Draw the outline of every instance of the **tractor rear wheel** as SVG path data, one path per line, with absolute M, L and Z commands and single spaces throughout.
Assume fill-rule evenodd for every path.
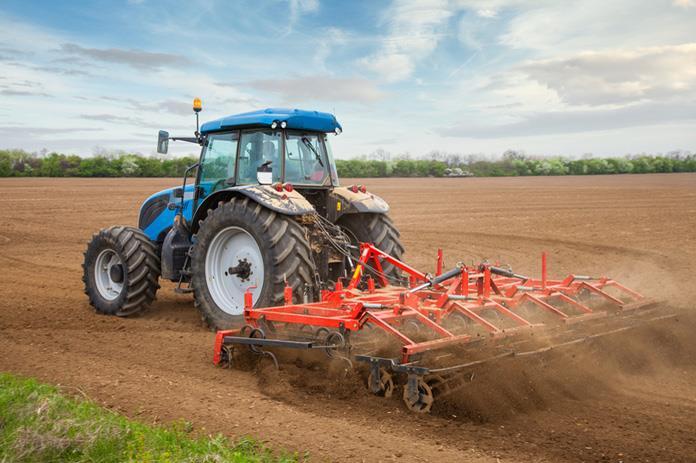
M 315 267 L 305 229 L 292 217 L 276 213 L 247 198 L 234 198 L 207 212 L 207 217 L 202 221 L 195 237 L 191 255 L 192 285 L 194 289 L 195 302 L 205 322 L 213 329 L 235 328 L 244 324 L 244 296 L 247 291 L 251 292 L 254 307 L 282 305 L 284 301 L 284 290 L 286 283 L 293 289 L 293 301 L 301 302 L 305 290 L 313 291 L 315 284 Z
M 370 243 L 395 258 L 401 260 L 404 253 L 404 247 L 400 240 L 400 234 L 396 227 L 386 214 L 374 213 L 357 213 L 346 215 L 340 218 L 337 224 L 346 232 L 354 245 L 361 243 Z M 392 264 L 384 262 L 381 267 L 390 284 L 397 285 L 403 285 L 405 281 L 400 271 Z M 375 282 L 380 286 L 380 279 L 371 272 L 375 278 Z M 356 258 L 360 256 L 357 249 L 354 254 Z
M 140 229 L 126 226 L 114 226 L 102 230 L 93 236 L 84 254 L 83 273 L 84 291 L 88 295 L 90 304 L 100 313 L 119 316 L 128 316 L 141 311 L 151 304 L 159 287 L 160 260 L 157 254 L 155 246 Z

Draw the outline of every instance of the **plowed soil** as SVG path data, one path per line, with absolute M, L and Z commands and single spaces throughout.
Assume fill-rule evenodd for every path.
M 655 323 L 587 345 L 530 359 L 509 359 L 479 370 L 461 391 L 435 406 L 430 416 L 409 415 L 398 397 L 387 399 L 370 396 L 354 375 L 344 379 L 341 365 L 313 365 L 298 361 L 276 372 L 261 363 L 257 371 L 222 370 L 211 364 L 213 336 L 201 323 L 189 295 L 176 295 L 165 282 L 152 309 L 137 317 L 124 319 L 95 315 L 82 292 L 82 253 L 93 232 L 111 224 L 136 224 L 139 205 L 153 191 L 179 183 L 171 179 L 0 179 L 2 218 L 0 228 L 0 370 L 33 376 L 89 397 L 127 415 L 147 422 L 192 421 L 197 432 L 220 432 L 235 438 L 251 434 L 277 447 L 310 454 L 312 461 L 565 462 L 596 461 L 655 462 L 696 461 L 696 306 L 696 174 L 587 177 L 479 179 L 382 179 L 365 181 L 369 189 L 389 201 L 407 249 L 408 262 L 432 271 L 437 247 L 443 247 L 448 264 L 485 258 L 510 263 L 517 272 L 538 274 L 540 251 L 549 251 L 549 272 L 556 277 L 569 273 L 610 275 L 652 296 L 666 300 L 658 309 L 680 313 L 676 319 Z

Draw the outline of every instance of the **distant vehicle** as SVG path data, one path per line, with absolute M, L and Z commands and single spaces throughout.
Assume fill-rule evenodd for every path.
M 445 176 L 448 177 L 472 177 L 475 175 L 474 174 L 468 171 L 462 169 L 458 167 L 454 167 L 456 168 L 447 168 L 445 171 Z

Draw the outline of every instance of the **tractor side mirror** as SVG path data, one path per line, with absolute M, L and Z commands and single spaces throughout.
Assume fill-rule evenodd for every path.
M 157 152 L 161 154 L 167 154 L 168 150 L 169 137 L 169 133 L 166 131 L 160 130 L 158 134 L 158 139 Z

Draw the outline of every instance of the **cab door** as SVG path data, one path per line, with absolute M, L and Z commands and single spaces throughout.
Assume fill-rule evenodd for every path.
M 218 190 L 230 187 L 235 184 L 236 163 L 239 141 L 239 131 L 216 133 L 208 135 L 206 144 L 203 150 L 201 158 L 197 180 L 198 182 L 198 187 L 197 204 L 202 203 L 206 197 Z

